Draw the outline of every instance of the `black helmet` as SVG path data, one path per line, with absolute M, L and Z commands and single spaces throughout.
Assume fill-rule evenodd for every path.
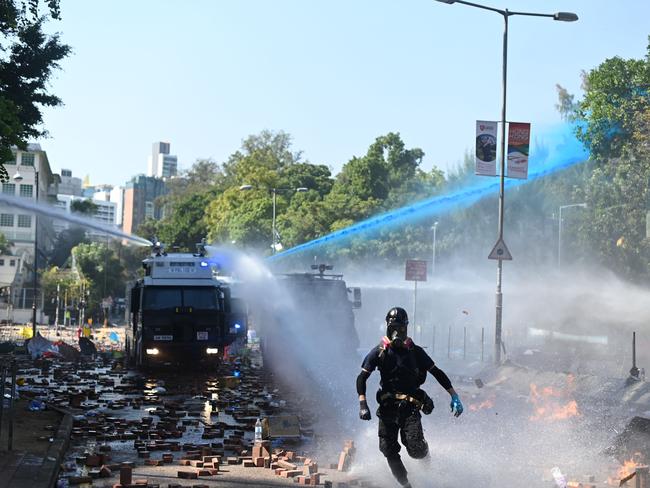
M 409 322 L 407 312 L 403 308 L 399 307 L 392 307 L 388 312 L 386 316 L 386 322 L 387 326 L 396 325 L 408 325 Z
M 402 347 L 407 339 L 408 314 L 403 308 L 395 307 L 388 311 L 386 318 L 386 335 L 392 346 L 398 347 Z

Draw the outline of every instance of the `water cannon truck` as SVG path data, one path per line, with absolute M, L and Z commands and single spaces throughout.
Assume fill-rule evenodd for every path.
M 246 317 L 241 315 L 241 307 L 233 306 L 230 287 L 216 276 L 214 267 L 206 253 L 204 241 L 198 244 L 196 253 L 167 253 L 161 243 L 157 242 L 153 245 L 151 256 L 143 260 L 144 276 L 131 285 L 127 292 L 127 307 L 126 354 L 130 363 L 142 368 L 158 363 L 176 363 L 194 365 L 201 361 L 207 361 L 217 364 L 223 357 L 225 349 L 237 340 L 246 340 Z

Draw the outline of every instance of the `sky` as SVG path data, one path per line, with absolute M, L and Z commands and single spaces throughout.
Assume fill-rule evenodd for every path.
M 473 146 L 476 120 L 500 120 L 501 110 L 501 74 L 503 21 L 501 15 L 459 4 L 449 5 L 432 0 L 90 0 L 61 0 L 62 21 L 51 21 L 48 27 L 74 49 L 51 80 L 51 91 L 61 97 L 65 106 L 44 110 L 44 119 L 49 138 L 38 141 L 47 152 L 53 170 L 71 169 L 76 177 L 90 176 L 91 183 L 122 185 L 136 174 L 145 173 L 153 141 L 168 141 L 181 169 L 188 169 L 198 157 L 223 162 L 240 147 L 242 139 L 265 129 L 290 133 L 294 150 L 301 150 L 306 161 L 330 166 L 335 175 L 350 158 L 363 155 L 377 136 L 399 131 L 407 147 L 420 147 L 426 152 L 422 168 L 453 169 Z M 609 57 L 644 58 L 650 32 L 650 2 L 643 0 L 620 2 L 597 0 L 512 0 L 510 5 L 485 1 L 486 5 L 520 11 L 550 13 L 561 11 L 576 12 L 581 20 L 569 24 L 546 18 L 515 16 L 509 22 L 507 120 L 532 122 L 532 136 L 562 122 L 556 110 L 556 82 L 580 96 L 580 71 L 592 69 Z

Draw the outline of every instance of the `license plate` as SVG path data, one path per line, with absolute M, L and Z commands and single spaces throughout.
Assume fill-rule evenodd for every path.
M 196 333 L 197 336 L 197 340 L 208 340 L 208 332 L 206 331 L 201 331 Z
M 154 335 L 154 341 L 172 341 L 173 339 L 173 335 Z

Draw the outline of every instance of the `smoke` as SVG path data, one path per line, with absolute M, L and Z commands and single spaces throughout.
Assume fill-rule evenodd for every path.
M 524 232 L 509 242 L 515 260 L 504 264 L 503 287 L 503 331 L 506 365 L 492 367 L 495 331 L 495 263 L 486 259 L 494 241 L 481 234 L 475 236 L 481 255 L 460 247 L 441 257 L 434 277 L 418 284 L 416 312 L 414 283 L 405 281 L 403 264 L 379 267 L 374 259 L 333 261 L 337 273 L 343 272 L 347 287 L 358 286 L 362 289 L 362 308 L 355 311 L 355 326 L 360 342 L 359 352 L 352 353 L 344 347 L 349 335 L 329 318 L 316 319 L 306 310 L 303 295 L 277 278 L 256 289 L 254 298 L 261 302 L 256 320 L 276 342 L 269 359 L 279 377 L 292 385 L 297 397 L 310 405 L 331 440 L 322 455 L 332 454 L 332 446 L 340 449 L 344 439 L 354 438 L 358 451 L 352 473 L 372 480 L 379 486 L 395 486 L 378 444 L 374 392 L 378 387 L 379 373 L 373 373 L 368 383 L 368 396 L 373 418 L 371 422 L 358 421 L 355 382 L 362 356 L 378 343 L 384 330 L 384 313 L 393 306 L 404 306 L 412 320 L 408 332 L 450 376 L 465 405 L 465 412 L 458 420 L 449 414 L 449 396 L 430 376 L 424 387 L 437 405 L 433 413 L 422 420 L 431 453 L 430 462 L 411 460 L 402 448 L 402 455 L 414 486 L 456 487 L 471 484 L 487 488 L 518 485 L 553 486 L 551 471 L 556 466 L 571 480 L 585 481 L 585 475 L 594 475 L 601 482 L 621 460 L 604 453 L 633 415 L 649 415 L 640 391 L 647 392 L 646 382 L 631 387 L 626 383 L 632 362 L 631 333 L 637 331 L 637 364 L 641 369 L 650 363 L 650 307 L 647 288 L 628 283 L 603 267 L 587 264 L 590 256 L 567 256 L 560 270 L 556 264 L 557 237 L 552 231 L 528 235 Z M 371 231 L 461 209 L 496 191 L 496 181 L 487 179 L 481 183 L 377 217 L 276 255 L 265 263 L 299 273 L 297 260 L 286 258 L 356 236 L 367 237 Z M 570 167 L 585 159 L 584 153 L 567 131 L 557 130 L 554 145 L 538 139 L 538 158 L 531 171 L 531 181 Z M 561 419 L 546 415 L 554 404 L 539 406 L 533 391 L 552 391 L 548 400 L 558 406 L 575 405 L 576 413 Z M 525 250 L 535 246 L 548 248 L 550 253 L 535 261 Z M 478 214 L 467 213 L 467 229 L 476 229 Z M 521 188 L 520 201 L 532 200 Z M 444 240 L 444 225 L 437 230 Z M 521 212 L 513 220 L 526 218 Z M 523 185 L 519 180 L 508 185 Z
M 265 364 L 293 404 L 301 406 L 301 412 L 314 414 L 313 419 L 303 415 L 303 427 L 310 427 L 319 433 L 319 449 L 332 455 L 336 449 L 341 450 L 341 435 L 356 426 L 355 417 L 358 404 L 354 392 L 354 380 L 360 369 L 361 359 L 358 352 L 358 336 L 352 320 L 352 311 L 344 281 L 338 280 L 311 281 L 304 273 L 295 275 L 273 274 L 265 261 L 230 247 L 206 246 L 209 262 L 218 268 L 221 276 L 231 287 L 233 297 L 245 299 L 249 310 L 249 325 L 260 335 Z
M 88 229 L 92 229 L 98 231 L 108 234 L 114 237 L 126 239 L 140 246 L 151 246 L 152 243 L 148 240 L 135 235 L 129 234 L 108 226 L 103 225 L 89 218 L 67 213 L 61 210 L 46 204 L 36 203 L 26 199 L 8 195 L 0 194 L 0 203 L 3 203 L 11 207 L 37 213 L 43 216 L 76 224 Z

